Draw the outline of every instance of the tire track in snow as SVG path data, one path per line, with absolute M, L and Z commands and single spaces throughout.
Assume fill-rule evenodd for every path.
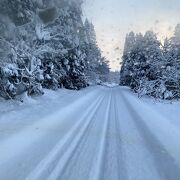
M 68 162 L 60 169 L 61 164 L 61 160 L 59 163 L 56 168 L 52 173 L 48 179 L 52 180 L 56 179 L 67 180 L 74 180 L 74 177 L 79 180 L 90 179 L 89 176 L 89 172 L 93 162 L 93 156 L 96 152 L 98 143 L 100 140 L 97 133 L 97 137 L 95 134 L 97 131 L 102 129 L 101 124 L 99 124 L 99 112 L 106 102 L 107 97 L 104 97 L 107 95 L 104 95 L 103 99 L 100 104 L 95 113 L 94 116 L 91 117 L 92 119 L 91 125 L 86 132 L 85 135 L 81 141 L 77 144 L 77 148 L 73 150 L 72 150 L 71 146 L 70 149 L 71 153 L 69 153 L 69 161 L 65 161 Z M 96 136 L 96 139 L 93 138 Z
M 122 161 L 124 164 L 123 166 L 125 171 L 124 172 L 124 176 L 123 180 L 128 180 L 126 179 L 133 180 L 152 180 L 156 179 L 160 180 L 159 175 L 157 171 L 154 167 L 154 162 L 151 156 L 152 156 L 148 149 L 147 148 L 144 144 L 144 140 L 142 136 L 139 132 L 127 108 L 124 104 L 124 100 L 122 98 L 120 94 L 121 92 L 119 88 L 115 90 L 117 98 L 116 103 L 118 117 L 117 121 L 119 125 L 117 126 L 119 130 L 120 134 L 119 139 L 120 137 L 120 144 L 122 156 Z M 122 173 L 121 169 L 119 173 Z
M 125 165 L 125 154 L 122 147 L 122 136 L 120 126 L 121 128 L 121 124 L 120 119 L 122 122 L 122 118 L 118 112 L 119 112 L 121 107 L 119 107 L 119 105 L 117 101 L 117 100 L 120 101 L 120 98 L 119 100 L 116 92 L 116 88 L 114 91 L 115 96 L 114 99 L 115 103 L 114 101 L 115 118 L 116 116 L 115 121 L 116 137 L 116 146 L 117 160 L 118 170 L 117 168 L 118 178 L 117 180 L 126 180 L 128 179 L 128 175 L 127 168 Z
M 58 178 L 56 179 L 67 180 L 74 180 L 74 177 L 79 180 L 82 180 L 87 179 L 85 180 L 91 179 L 89 176 L 90 168 L 91 170 L 94 161 L 94 157 L 96 153 L 98 150 L 98 146 L 101 139 L 100 140 L 100 135 L 102 128 L 102 117 L 104 110 L 104 106 L 106 106 L 108 98 L 105 95 L 92 121 L 93 121 L 91 126 L 88 130 L 85 137 L 83 139 L 76 150 L 73 154 L 71 159 L 68 163 L 68 165 L 63 172 L 64 173 L 59 174 Z M 105 92 L 107 91 L 106 89 Z
M 97 96 L 98 96 L 99 91 L 95 91 L 89 92 L 88 91 L 88 96 L 85 96 L 81 97 L 75 101 L 61 109 L 56 113 L 52 113 L 45 118 L 43 118 L 39 120 L 24 128 L 20 131 L 15 133 L 16 134 L 11 135 L 7 138 L 2 141 L 0 141 L 0 154 L 3 154 L 3 157 L 1 158 L 0 165 L 0 167 L 3 162 L 6 162 L 11 159 L 20 155 L 31 146 L 42 138 L 48 133 L 45 129 L 52 127 L 56 127 L 62 124 L 64 122 L 59 120 L 60 118 L 63 119 L 65 118 L 65 113 L 66 115 L 68 111 L 70 114 L 76 112 L 76 108 L 79 108 L 84 105 L 93 98 Z M 42 131 L 38 131 L 38 134 L 36 128 L 40 127 L 44 130 Z M 24 136 L 24 134 L 28 134 L 28 136 Z M 16 147 L 15 151 L 14 147 Z
M 108 179 L 117 180 L 126 180 L 127 178 L 126 170 L 124 164 L 123 154 L 121 146 L 121 142 L 120 135 L 119 126 L 118 122 L 119 118 L 117 113 L 116 98 L 116 92 L 113 87 L 110 91 L 111 91 L 111 102 L 109 110 L 108 124 L 106 134 L 106 139 L 105 150 L 104 154 L 105 154 L 103 166 L 101 171 L 101 175 L 98 180 L 110 180 Z
M 98 152 L 95 156 L 97 157 L 94 159 L 94 163 L 90 172 L 89 180 L 101 180 L 103 177 L 104 167 L 105 159 L 106 153 L 105 155 L 106 150 L 107 140 L 107 133 L 109 124 L 110 110 L 111 105 L 112 101 L 112 92 L 110 92 L 109 98 L 108 101 L 107 106 L 104 112 L 105 112 L 105 114 L 103 118 L 101 117 L 103 120 L 104 118 L 103 123 L 102 132 L 100 138 L 100 143 L 98 148 L 99 148 Z M 111 89 L 109 90 L 112 91 Z
M 69 148 L 68 146 L 72 146 L 71 143 L 72 143 L 75 148 L 79 140 L 80 142 L 81 140 L 81 139 L 84 135 L 84 134 L 90 123 L 93 116 L 101 102 L 103 98 L 103 97 L 101 94 L 96 100 L 96 101 L 89 105 L 91 106 L 87 109 L 82 117 L 69 133 L 68 132 L 67 136 L 62 139 L 53 149 L 38 165 L 30 174 L 26 179 L 27 180 L 38 180 L 43 179 L 41 180 L 47 179 L 48 175 L 53 169 L 57 164 L 60 158 L 66 158 L 67 150 L 68 152 Z M 90 116 L 87 121 L 86 119 L 90 113 L 91 118 Z M 62 161 L 62 163 L 60 164 L 62 164 L 66 161 Z
M 126 94 L 125 92 L 127 92 L 124 88 L 123 91 L 131 104 L 136 104 L 135 108 L 137 113 L 139 114 L 146 124 L 153 132 L 153 133 L 169 153 L 176 161 L 179 166 L 180 166 L 180 145 L 177 141 L 177 137 L 179 137 L 180 135 L 179 131 L 180 133 L 179 125 L 175 123 L 180 118 L 176 117 L 177 119 L 172 118 L 174 111 L 167 116 L 166 117 L 166 113 L 158 111 L 162 108 L 162 110 L 164 105 L 166 110 L 168 108 L 168 113 L 171 112 L 171 107 L 173 110 L 173 104 L 169 104 L 169 107 L 167 107 L 167 102 L 157 102 L 152 104 L 151 99 L 150 100 L 149 99 L 150 103 L 146 100 L 148 99 L 141 98 L 137 98 L 135 94 L 131 93 Z M 159 109 L 158 107 L 160 104 L 161 108 Z M 176 110 L 176 115 L 177 113 L 177 108 Z M 148 113 L 143 113 L 143 112 L 147 112 Z
M 3 154 L 0 159 L 0 179 L 24 180 L 27 176 L 37 165 L 52 149 L 56 145 L 59 140 L 64 138 L 71 129 L 80 119 L 84 112 L 80 113 L 83 106 L 86 110 L 93 102 L 93 99 L 97 99 L 102 89 L 100 88 L 96 88 L 84 93 L 86 94 L 78 92 L 78 94 L 81 94 L 82 96 L 78 98 L 77 97 L 73 98 L 72 103 L 68 101 L 69 105 L 62 108 L 60 108 L 58 112 L 49 114 L 45 119 L 43 118 L 34 123 L 34 122 L 29 126 L 24 128 L 23 131 L 17 132 L 11 138 L 11 134 L 7 140 L 0 142 L 0 154 Z
M 122 93 L 121 97 L 122 97 L 124 103 L 133 119 L 135 123 L 136 127 L 142 136 L 144 140 L 144 143 L 149 151 L 151 153 L 154 160 L 154 164 L 158 171 L 160 176 L 163 180 L 179 180 L 180 178 L 180 169 L 171 155 L 164 147 L 161 143 L 151 131 L 145 123 L 143 119 L 139 115 L 132 106 L 130 102 L 126 99 L 124 94 Z

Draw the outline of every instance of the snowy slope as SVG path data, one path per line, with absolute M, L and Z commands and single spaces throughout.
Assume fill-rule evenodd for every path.
M 114 87 L 103 87 L 97 86 L 78 91 L 60 90 L 56 92 L 46 90 L 45 96 L 33 98 L 24 97 L 24 103 L 8 101 L 0 103 L 0 179 L 5 180 L 72 180 L 137 180 L 180 180 L 180 144 L 178 138 L 180 135 L 179 108 L 180 102 L 168 103 L 157 102 L 147 99 L 138 99 L 128 88 Z

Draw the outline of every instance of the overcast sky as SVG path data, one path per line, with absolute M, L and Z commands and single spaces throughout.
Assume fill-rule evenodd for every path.
M 120 68 L 119 63 L 121 59 L 125 37 L 126 33 L 132 30 L 136 32 L 143 32 L 143 33 L 147 30 L 154 30 L 158 34 L 158 38 L 162 40 L 164 37 L 172 35 L 175 25 L 180 22 L 180 0 L 85 0 L 84 7 L 83 6 L 84 16 L 86 17 L 95 25 L 95 29 L 97 34 L 97 38 L 99 46 L 103 52 L 103 55 L 106 56 L 110 63 L 112 70 L 119 70 Z

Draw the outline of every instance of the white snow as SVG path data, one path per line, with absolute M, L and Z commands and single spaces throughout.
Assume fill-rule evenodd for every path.
M 80 91 L 73 91 L 62 89 L 57 91 L 45 90 L 45 95 L 37 97 L 28 97 L 26 93 L 12 101 L 1 100 L 0 105 L 0 179 L 5 180 L 54 180 L 58 179 L 63 180 L 118 180 L 122 179 L 137 180 L 180 180 L 180 144 L 179 140 L 180 134 L 179 108 L 180 102 L 160 102 L 147 98 L 140 99 L 127 88 L 106 84 L 106 86 L 98 86 L 90 87 Z

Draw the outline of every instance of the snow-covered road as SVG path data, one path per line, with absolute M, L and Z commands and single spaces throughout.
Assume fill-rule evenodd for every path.
M 154 103 L 153 100 L 143 99 L 139 99 L 126 88 L 116 87 L 111 88 L 105 87 L 91 87 L 78 92 L 74 91 L 61 90 L 57 92 L 46 91 L 44 96 L 32 99 L 28 98 L 23 103 L 11 102 L 5 102 L 0 105 L 0 180 L 102 180 L 180 180 L 180 133 L 179 102 L 171 104 L 167 103 Z

